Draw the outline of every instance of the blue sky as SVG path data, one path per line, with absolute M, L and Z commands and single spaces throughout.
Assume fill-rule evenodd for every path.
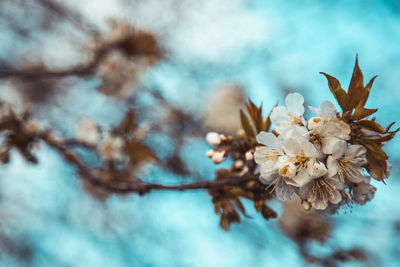
M 398 120 L 400 95 L 398 80 L 400 76 L 400 11 L 395 9 L 396 1 L 313 1 L 309 0 L 289 1 L 272 1 L 216 0 L 194 1 L 153 0 L 129 2 L 98 0 L 83 1 L 69 0 L 68 4 L 86 16 L 103 30 L 107 29 L 107 19 L 121 17 L 140 27 L 156 31 L 169 52 L 170 60 L 159 65 L 148 73 L 143 82 L 158 85 L 172 102 L 178 106 L 201 112 L 207 110 L 206 98 L 214 94 L 213 87 L 223 81 L 233 81 L 244 85 L 248 96 L 257 103 L 263 102 L 266 110 L 285 98 L 281 87 L 287 87 L 304 95 L 308 103 L 315 106 L 324 100 L 333 100 L 324 77 L 318 73 L 323 71 L 336 76 L 347 88 L 357 52 L 366 80 L 378 73 L 367 107 L 380 107 L 376 119 L 384 125 Z M 34 266 L 298 266 L 302 260 L 294 243 L 282 234 L 275 221 L 265 221 L 249 209 L 253 219 L 246 219 L 226 234 L 220 228 L 207 192 L 155 192 L 144 197 L 132 196 L 121 197 L 115 196 L 103 203 L 94 200 L 83 191 L 71 168 L 54 152 L 43 145 L 38 152 L 40 164 L 36 166 L 29 165 L 16 153 L 12 153 L 12 163 L 0 168 L 1 213 L 3 230 L 13 237 L 34 246 Z M 347 214 L 343 211 L 332 217 L 337 225 L 330 243 L 341 247 L 362 246 L 375 255 L 375 262 L 383 266 L 396 266 L 400 236 L 395 237 L 394 222 L 400 219 L 398 195 L 400 191 L 399 169 L 394 165 L 392 178 L 385 185 L 374 182 L 378 189 L 373 201 L 365 206 L 356 206 Z M 73 134 L 76 121 L 81 115 L 90 116 L 104 126 L 110 125 L 117 121 L 126 108 L 117 101 L 109 99 L 95 90 L 92 82 L 86 82 L 72 89 L 58 101 L 68 103 L 68 108 L 39 113 L 40 119 L 47 119 L 67 135 Z M 23 43 L 3 27 L 0 34 L 2 56 L 7 56 L 16 44 L 19 53 L 41 48 L 37 57 L 52 66 L 73 64 L 81 60 L 81 45 L 68 41 L 66 36 L 46 36 L 29 45 Z M 217 168 L 203 156 L 208 147 L 203 140 L 188 140 L 185 157 L 210 174 Z M 391 158 L 399 159 L 399 137 L 386 147 Z M 1 97 L 13 100 L 11 90 L 3 83 Z M 19 266 L 12 259 L 2 258 L 0 265 Z M 168 180 L 176 177 L 163 177 L 165 173 L 155 170 L 150 174 Z M 85 38 L 77 34 L 79 40 L 84 44 Z M 280 211 L 280 204 L 275 201 L 274 206 Z M 63 121 L 59 119 L 62 114 L 68 114 Z

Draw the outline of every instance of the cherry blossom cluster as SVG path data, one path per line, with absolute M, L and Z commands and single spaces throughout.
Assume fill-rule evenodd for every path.
M 270 192 L 275 192 L 277 197 L 283 201 L 290 199 L 297 195 L 301 198 L 303 207 L 308 210 L 312 207 L 316 209 L 323 210 L 329 206 L 333 206 L 352 201 L 363 204 L 372 198 L 376 189 L 369 184 L 370 177 L 364 175 L 364 166 L 367 149 L 360 144 L 350 145 L 350 137 L 351 127 L 341 119 L 333 104 L 329 101 L 322 102 L 318 108 L 310 107 L 315 116 L 306 121 L 303 115 L 305 110 L 303 96 L 297 93 L 288 94 L 285 100 L 286 106 L 278 106 L 273 109 L 270 118 L 275 127 L 274 133 L 260 132 L 256 137 L 257 142 L 262 145 L 257 147 L 254 154 L 255 161 L 259 166 L 261 182 L 267 185 Z

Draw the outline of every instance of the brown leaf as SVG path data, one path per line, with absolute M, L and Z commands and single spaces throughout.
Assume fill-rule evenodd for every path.
M 383 127 L 374 121 L 372 120 L 362 120 L 358 122 L 358 125 L 363 128 L 373 131 L 383 134 L 386 133 L 385 129 L 383 129 Z
M 229 231 L 230 229 L 230 222 L 228 218 L 225 214 L 222 214 L 220 218 L 220 224 L 221 228 L 225 231 Z
M 360 97 L 360 100 L 359 105 L 364 106 L 365 106 L 366 103 L 368 99 L 371 87 L 372 87 L 374 80 L 378 77 L 377 75 L 373 77 L 365 87 Z
M 251 218 L 251 217 L 247 215 L 245 208 L 241 201 L 239 197 L 234 197 L 236 198 L 233 198 L 234 203 L 236 208 L 247 218 Z
M 121 132 L 125 134 L 129 134 L 134 130 L 136 121 L 136 114 L 134 110 L 135 109 L 129 109 L 129 110 L 126 114 L 123 120 L 118 127 Z
M 363 95 L 364 87 L 363 75 L 361 69 L 359 68 L 358 61 L 358 56 L 357 54 L 356 59 L 355 66 L 353 72 L 353 73 L 349 87 L 348 92 L 347 106 L 347 110 L 351 110 L 357 106 L 360 101 L 360 97 Z
M 262 115 L 262 105 L 259 107 L 257 107 L 249 98 L 248 100 L 249 104 L 246 104 L 247 110 L 249 114 L 250 118 L 254 125 L 257 131 L 258 132 L 262 131 L 264 121 Z
M 355 120 L 359 120 L 367 117 L 375 113 L 379 109 L 368 109 L 363 107 L 359 104 L 356 108 L 354 114 L 352 115 L 352 119 Z
M 240 217 L 238 213 L 233 209 L 228 209 L 225 209 L 220 218 L 220 226 L 224 229 L 222 230 L 229 231 L 230 229 L 230 225 L 233 223 L 239 223 L 240 221 Z
M 343 90 L 339 81 L 334 77 L 323 72 L 319 72 L 322 74 L 327 78 L 329 87 L 335 98 L 342 109 L 344 111 L 348 110 L 347 107 L 347 97 L 348 99 L 347 93 Z
M 388 158 L 387 154 L 385 153 L 379 144 L 375 143 L 363 143 L 363 144 L 367 149 L 367 156 L 369 156 L 379 160 L 387 160 Z
M 384 182 L 384 179 L 387 178 L 386 172 L 387 168 L 387 161 L 382 159 L 377 159 L 374 155 L 373 153 L 367 151 L 367 155 L 366 158 L 368 163 L 366 167 L 366 168 L 368 172 L 372 177 L 376 179 Z
M 277 218 L 277 213 L 269 207 L 267 205 L 263 205 L 261 211 L 263 217 L 268 220 L 268 219 Z
M 264 122 L 262 131 L 264 131 L 268 132 L 270 129 L 271 125 L 271 121 L 270 116 L 272 112 L 273 109 L 272 108 L 266 119 Z M 275 105 L 275 108 L 277 105 L 279 104 Z
M 254 206 L 257 212 L 260 212 L 262 208 L 264 205 L 264 200 L 258 200 L 256 201 L 255 199 L 254 204 Z
M 139 143 L 140 142 L 130 141 L 132 142 L 128 142 L 125 148 L 128 155 L 129 155 L 131 166 L 135 166 L 141 163 L 145 163 L 149 162 L 153 160 L 157 161 L 161 161 L 158 158 L 151 149 L 143 144 Z
M 242 126 L 247 135 L 251 137 L 255 137 L 255 135 L 253 127 L 252 127 L 246 114 L 241 110 L 240 111 L 240 117 Z
M 364 138 L 363 142 L 368 143 L 381 143 L 386 142 L 392 140 L 400 129 L 400 128 L 394 131 L 389 133 L 388 135 L 375 138 L 365 139 Z M 381 135 L 376 135 L 379 136 Z

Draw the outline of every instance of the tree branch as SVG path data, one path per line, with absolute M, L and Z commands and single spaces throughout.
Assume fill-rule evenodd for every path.
M 52 138 L 47 134 L 41 134 L 40 137 L 44 142 L 58 151 L 63 158 L 77 168 L 82 175 L 83 178 L 88 180 L 91 183 L 96 186 L 113 192 L 122 194 L 135 193 L 142 195 L 146 194 L 154 190 L 160 190 L 179 191 L 203 189 L 218 189 L 227 186 L 240 186 L 249 182 L 254 182 L 259 181 L 258 177 L 253 175 L 235 176 L 229 177 L 225 179 L 195 182 L 194 183 L 177 185 L 166 185 L 154 183 L 147 183 L 137 180 L 130 182 L 113 178 L 112 181 L 117 183 L 107 183 L 102 179 L 93 175 L 93 172 L 79 160 L 77 156 L 67 150 L 63 143 L 59 142 Z

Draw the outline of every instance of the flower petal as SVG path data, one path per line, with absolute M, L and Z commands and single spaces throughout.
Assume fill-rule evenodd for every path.
M 273 109 L 270 116 L 271 122 L 277 126 L 278 127 L 282 124 L 286 124 L 289 122 L 288 113 L 288 109 L 284 106 L 278 106 L 274 108 Z
M 287 138 L 283 143 L 283 149 L 286 154 L 300 154 L 302 151 L 302 149 L 298 141 L 299 140 L 297 140 L 293 138 Z
M 315 209 L 320 210 L 325 210 L 327 208 L 328 204 L 328 200 L 320 197 L 318 198 L 316 198 L 315 201 L 312 202 L 310 201 L 313 205 Z
M 298 93 L 291 93 L 286 96 L 285 103 L 289 112 L 296 116 L 302 116 L 304 112 L 304 105 L 303 107 L 304 100 L 303 96 Z
M 345 153 L 346 158 L 347 157 L 356 158 L 365 158 L 366 154 L 367 151 L 365 147 L 361 145 L 350 145 L 347 149 Z
M 275 171 L 270 171 L 272 172 L 261 173 L 260 180 L 261 182 L 265 184 L 269 184 L 276 179 L 279 178 L 279 174 Z
M 336 114 L 337 112 L 335 107 L 333 103 L 329 101 L 325 101 L 321 103 L 319 109 L 320 114 L 317 115 L 321 117 L 326 121 L 332 121 L 337 120 Z
M 279 181 L 276 181 L 275 191 L 276 193 L 277 198 L 281 200 L 282 201 L 286 201 L 292 198 L 292 197 L 294 193 L 294 187 L 291 185 L 286 184 L 284 180 L 283 179 L 279 179 Z
M 261 131 L 256 137 L 257 142 L 266 146 L 275 148 L 277 144 L 277 138 L 274 134 L 263 131 Z
M 334 204 L 338 204 L 342 199 L 342 197 L 339 191 L 335 190 L 335 192 L 334 190 L 330 196 L 329 201 Z
M 314 158 L 318 157 L 319 155 L 318 151 L 314 145 L 305 138 L 298 138 L 298 141 L 300 145 L 302 150 L 307 157 Z
M 310 165 L 311 170 L 312 170 L 310 175 L 312 179 L 313 178 L 316 178 L 324 176 L 327 172 L 327 169 L 325 165 L 321 162 L 317 162 L 315 161 L 311 167 Z
M 294 177 L 286 183 L 291 184 L 295 186 L 300 187 L 306 184 L 312 180 L 312 178 L 309 174 L 307 169 L 303 169 Z
M 338 159 L 342 157 L 346 151 L 347 147 L 347 142 L 343 140 L 337 138 L 333 136 L 328 136 L 330 137 L 325 137 L 321 138 L 322 147 L 322 151 L 326 154 L 332 154 L 333 157 Z
M 339 167 L 337 159 L 336 159 L 332 156 L 328 156 L 327 161 L 327 169 L 328 167 L 327 177 L 332 177 L 338 173 L 338 167 Z
M 310 194 L 309 193 L 314 184 L 314 181 L 316 180 L 312 180 L 312 181 L 300 187 L 299 192 L 299 194 L 298 192 L 300 198 L 304 200 L 308 198 Z

